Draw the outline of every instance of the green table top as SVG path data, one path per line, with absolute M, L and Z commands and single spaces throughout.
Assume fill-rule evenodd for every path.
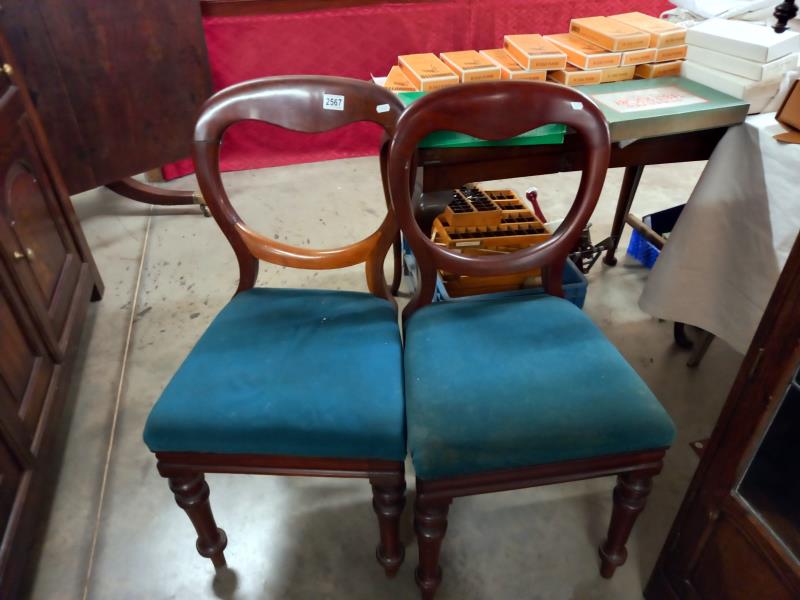
M 693 81 L 680 77 L 667 77 L 652 79 L 638 79 L 576 88 L 592 98 L 600 107 L 609 123 L 612 142 L 655 137 L 730 126 L 740 123 L 745 119 L 749 107 L 748 103 Z M 419 146 L 425 148 L 453 148 L 499 146 L 516 146 L 563 143 L 566 128 L 559 124 L 550 124 L 513 138 L 499 141 L 485 141 L 459 133 L 447 131 L 436 132 L 424 140 Z M 425 94 L 425 92 L 399 92 L 399 96 L 406 106 Z M 660 107 L 646 108 L 649 102 L 661 103 Z
M 563 143 L 566 126 L 559 124 L 549 124 L 512 138 L 491 141 L 483 140 L 461 133 L 450 131 L 437 131 L 426 137 L 420 144 L 419 148 L 454 148 L 477 147 L 528 146 L 532 145 L 555 144 Z M 399 92 L 398 95 L 403 102 L 407 106 L 428 93 L 426 92 Z
M 609 123 L 612 141 L 647 138 L 730 126 L 743 122 L 749 109 L 748 103 L 696 82 L 680 77 L 665 77 L 653 79 L 642 79 L 580 87 L 580 91 L 591 97 L 600 107 Z M 682 100 L 694 103 L 677 106 L 665 106 L 649 109 L 636 110 L 629 112 L 613 108 L 612 95 L 621 92 L 628 96 L 650 90 L 673 95 L 678 103 Z

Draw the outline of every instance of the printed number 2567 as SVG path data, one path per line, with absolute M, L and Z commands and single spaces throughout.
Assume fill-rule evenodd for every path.
M 323 101 L 323 108 L 327 110 L 335 110 L 342 111 L 344 108 L 344 96 L 340 95 L 328 94 L 324 94 Z

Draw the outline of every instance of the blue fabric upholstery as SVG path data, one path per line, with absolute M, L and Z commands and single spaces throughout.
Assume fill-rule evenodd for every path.
M 424 480 L 667 447 L 674 438 L 673 422 L 642 380 L 594 324 L 582 311 L 564 299 L 546 296 L 479 301 L 436 303 L 420 309 L 407 324 L 405 339 L 405 372 L 408 443 L 417 475 Z
M 365 293 L 317 290 L 254 289 L 238 294 L 214 320 L 174 376 L 149 415 L 143 439 L 152 451 L 268 454 L 313 457 L 359 458 L 403 460 L 406 454 L 405 441 L 401 343 L 395 311 L 388 302 Z

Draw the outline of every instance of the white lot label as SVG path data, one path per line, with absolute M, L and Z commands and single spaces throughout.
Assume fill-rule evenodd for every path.
M 344 109 L 345 98 L 343 95 L 325 94 L 323 96 L 323 108 L 326 110 L 332 110 L 343 111 Z

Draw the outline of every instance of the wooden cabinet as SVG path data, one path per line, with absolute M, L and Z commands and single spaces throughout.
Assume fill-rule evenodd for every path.
M 38 534 L 43 530 L 65 435 L 63 422 L 69 408 L 66 402 L 70 371 L 90 298 L 100 299 L 102 284 L 39 122 L 4 39 L 0 36 L 0 237 L 0 539 L 0 595 L 2 599 L 19 597 L 23 574 L 36 563 L 32 554 Z
M 800 241 L 798 237 L 748 352 L 664 547 L 645 593 L 647 600 L 795 600 L 800 598 L 800 455 Z
M 0 136 L 4 141 L 4 151 L 0 158 L 0 250 L 10 261 L 11 275 L 24 294 L 41 330 L 48 348 L 60 361 L 64 357 L 66 341 L 63 337 L 70 301 L 78 281 L 81 261 L 60 210 L 53 186 L 44 167 L 43 158 L 37 148 L 29 116 L 25 111 L 21 95 L 13 88 L 6 91 L 4 101 L 0 101 Z
M 14 438 L 16 447 L 29 449 L 37 427 L 48 385 L 53 373 L 55 362 L 45 348 L 40 336 L 20 299 L 15 292 L 13 283 L 7 273 L 0 273 L 2 292 L 0 296 L 0 327 L 3 333 L 0 344 L 0 421 Z

